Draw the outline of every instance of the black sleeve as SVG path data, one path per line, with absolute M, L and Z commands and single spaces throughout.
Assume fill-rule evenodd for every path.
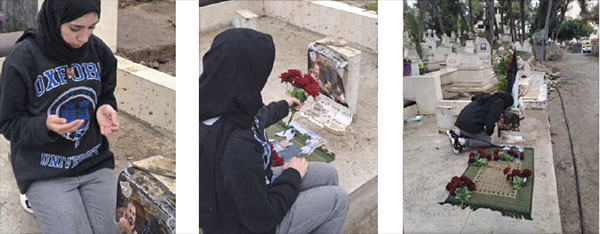
M 263 124 L 264 123 L 265 129 L 279 121 L 288 115 L 289 111 L 289 106 L 286 100 L 282 100 L 277 102 L 273 102 L 267 105 L 262 107 L 259 111 L 257 115 Z
M 98 101 L 97 107 L 107 104 L 112 105 L 113 109 L 117 110 L 117 104 L 116 99 L 114 95 L 114 91 L 116 87 L 117 65 L 117 61 L 115 57 L 107 47 L 103 49 L 103 53 L 101 53 L 103 57 L 101 71 L 101 90 Z
M 33 116 L 27 111 L 28 93 L 36 91 L 29 90 L 22 77 L 24 77 L 13 64 L 5 60 L 0 77 L 0 131 L 12 144 L 23 145 L 41 145 L 52 142 L 58 139 L 58 134 L 48 130 L 46 124 L 47 115 Z
M 240 222 L 252 233 L 260 233 L 269 231 L 275 229 L 283 219 L 295 201 L 298 195 L 301 179 L 299 172 L 294 169 L 287 169 L 268 186 L 265 183 L 266 178 L 259 153 L 256 157 L 249 157 L 248 152 L 256 153 L 256 151 L 246 143 L 239 144 L 239 141 L 234 141 L 230 143 L 236 147 L 232 147 L 224 152 L 223 159 L 227 164 L 222 164 L 223 185 L 226 195 L 232 199 L 231 203 Z M 232 158 L 235 160 L 227 160 L 226 158 Z
M 503 100 L 499 99 L 498 99 L 491 104 L 490 110 L 486 119 L 486 128 L 486 132 L 488 135 L 492 135 L 493 133 L 496 122 L 499 120 L 503 111 Z

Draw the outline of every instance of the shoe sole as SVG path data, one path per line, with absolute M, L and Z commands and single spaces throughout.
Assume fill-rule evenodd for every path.
M 449 129 L 448 131 L 447 129 L 446 134 L 448 136 L 450 143 L 450 145 L 454 154 L 458 155 L 460 152 L 460 150 L 457 150 L 455 147 L 456 143 L 455 139 L 452 135 Z

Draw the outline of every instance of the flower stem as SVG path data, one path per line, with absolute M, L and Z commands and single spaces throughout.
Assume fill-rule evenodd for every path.
M 289 128 L 289 126 L 292 120 L 294 115 L 296 112 L 296 110 L 297 104 L 293 104 L 291 108 L 292 112 L 292 113 L 289 120 L 288 121 L 286 125 L 286 129 L 283 134 L 285 135 L 286 132 Z

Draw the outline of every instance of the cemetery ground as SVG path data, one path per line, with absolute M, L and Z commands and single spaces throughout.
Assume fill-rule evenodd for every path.
M 294 115 L 294 120 L 309 131 L 313 130 L 328 143 L 323 147 L 335 154 L 335 160 L 331 162 L 338 170 L 340 185 L 350 196 L 350 209 L 344 233 L 377 233 L 376 211 L 377 203 L 377 144 L 378 140 L 377 121 L 377 86 L 378 82 L 377 65 L 377 53 L 358 47 L 361 51 L 359 96 L 355 118 L 347 128 L 343 136 L 333 134 L 317 126 L 299 114 Z M 306 73 L 308 68 L 307 61 L 307 52 L 308 44 L 326 36 L 268 17 L 261 17 L 257 20 L 262 32 L 272 35 L 276 50 L 275 63 L 271 74 L 262 92 L 263 100 L 266 104 L 289 97 L 288 89 L 285 84 L 280 82 L 280 74 L 290 69 L 298 69 Z M 200 34 L 200 53 L 201 57 L 207 52 L 215 36 L 228 28 L 220 28 L 218 29 Z M 303 111 L 311 106 L 313 99 L 309 98 L 303 107 Z M 288 121 L 289 116 L 283 119 Z
M 489 233 L 493 232 L 512 233 L 581 233 L 580 212 L 573 155 L 576 161 L 584 222 L 586 233 L 597 233 L 598 227 L 598 58 L 581 54 L 564 54 L 560 60 L 543 62 L 548 67 L 552 67 L 554 72 L 560 72 L 560 76 L 558 90 L 550 91 L 547 110 L 526 110 L 526 118 L 520 122 L 524 140 L 519 145 L 535 148 L 535 167 L 536 177 L 533 197 L 532 220 L 517 219 L 503 216 L 498 212 L 483 208 L 473 211 L 469 208 L 463 209 L 457 206 L 439 205 L 448 195 L 445 186 L 452 176 L 460 176 L 467 166 L 468 151 L 457 156 L 452 153 L 447 136 L 438 132 L 435 115 L 427 115 L 421 122 L 404 123 L 404 230 L 408 233 L 418 232 L 471 233 Z M 493 135 L 497 144 L 496 133 Z
M 555 91 L 549 95 L 548 111 L 551 129 L 553 151 L 562 228 L 563 233 L 581 233 L 580 214 L 577 195 L 576 178 L 572 152 L 574 152 L 577 169 L 586 233 L 598 233 L 598 126 L 598 81 L 599 75 L 598 71 L 599 61 L 597 57 L 580 54 L 567 54 L 559 61 L 546 61 L 545 65 L 555 68 L 560 72 L 563 85 L 558 88 L 560 95 Z M 571 147 L 569 136 L 573 143 Z
M 175 35 L 176 26 L 175 21 L 175 0 L 119 0 L 118 21 L 117 54 L 135 62 L 153 68 L 170 75 L 175 76 L 175 66 L 176 62 L 175 49 L 176 38 Z
M 120 0 L 119 3 L 134 3 L 129 5 L 120 6 L 118 10 L 118 25 L 117 33 L 118 43 L 117 54 L 133 61 L 143 63 L 148 66 L 148 62 L 156 61 L 159 57 L 165 59 L 166 63 L 158 65 L 158 70 L 175 76 L 175 0 L 155 0 L 143 2 L 135 0 Z M 142 121 L 129 115 L 123 111 L 119 111 L 120 129 L 108 137 L 111 150 L 115 155 L 115 176 L 135 161 L 158 155 L 175 160 L 175 135 L 167 130 L 159 130 L 151 127 Z M 42 233 L 33 215 L 28 213 L 20 206 L 19 194 L 9 158 L 9 143 L 0 134 L 0 224 L 0 233 Z

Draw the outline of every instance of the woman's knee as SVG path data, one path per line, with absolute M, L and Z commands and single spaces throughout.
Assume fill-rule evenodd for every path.
M 328 184 L 337 186 L 338 184 L 338 174 L 337 170 L 333 165 L 329 163 L 319 162 L 310 162 L 309 166 L 309 170 L 310 170 L 312 166 L 312 173 L 316 173 L 319 177 L 323 178 L 327 178 Z

